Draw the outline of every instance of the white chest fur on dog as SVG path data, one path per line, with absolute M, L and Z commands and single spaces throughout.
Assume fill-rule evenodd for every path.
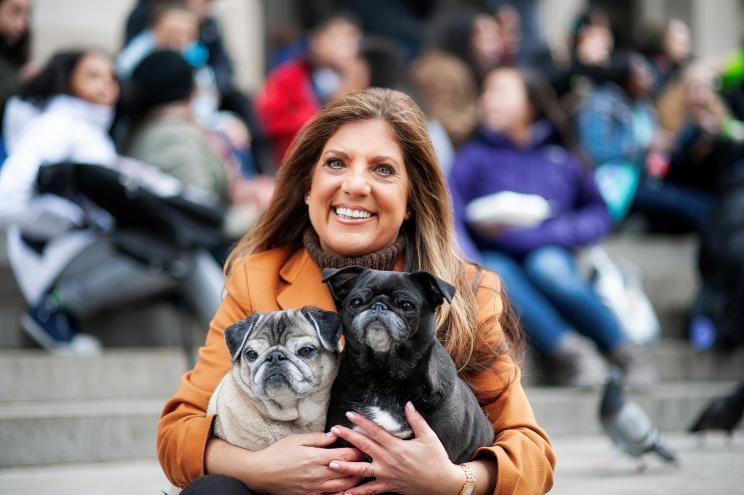
M 408 425 L 400 421 L 388 412 L 376 406 L 371 406 L 364 411 L 365 415 L 382 427 L 391 434 L 399 438 L 404 439 L 412 438 L 413 434 Z M 360 428 L 354 425 L 353 429 L 360 430 Z

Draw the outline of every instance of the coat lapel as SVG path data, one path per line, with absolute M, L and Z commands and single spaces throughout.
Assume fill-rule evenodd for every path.
M 304 307 L 302 306 L 313 305 L 328 311 L 336 311 L 336 307 L 330 292 L 326 284 L 321 282 L 322 274 L 319 268 L 312 260 L 305 249 L 301 249 L 292 255 L 285 265 L 280 270 L 279 275 L 287 285 L 277 293 L 277 303 L 282 310 Z

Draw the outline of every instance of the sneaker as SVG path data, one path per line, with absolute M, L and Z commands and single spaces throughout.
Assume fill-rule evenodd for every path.
M 608 372 L 604 361 L 596 349 L 592 342 L 574 332 L 569 332 L 561 339 L 553 353 L 549 356 L 552 360 L 555 371 L 555 376 L 559 385 L 581 387 L 598 387 L 602 385 Z
M 612 363 L 618 366 L 624 375 L 624 382 L 630 386 L 648 386 L 656 384 L 661 381 L 661 375 L 658 368 L 654 362 L 648 349 L 631 343 L 626 343 L 608 355 L 608 360 Z
M 55 304 L 50 298 L 46 298 L 42 303 L 30 309 L 20 317 L 21 327 L 32 340 L 49 351 L 63 355 L 90 355 L 100 353 L 102 345 L 98 339 L 90 335 L 79 332 L 74 318 Z

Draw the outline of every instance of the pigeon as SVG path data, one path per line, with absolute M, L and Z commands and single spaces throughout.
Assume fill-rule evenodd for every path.
M 621 451 L 640 461 L 639 467 L 642 471 L 646 466 L 642 456 L 647 453 L 655 453 L 665 462 L 677 465 L 677 458 L 671 451 L 662 444 L 661 436 L 656 426 L 639 404 L 627 399 L 624 395 L 622 377 L 617 373 L 610 373 L 604 387 L 599 412 L 601 425 L 604 432 Z
M 744 381 L 740 381 L 737 385 L 734 391 L 729 395 L 712 399 L 694 422 L 687 430 L 691 433 L 703 433 L 708 430 L 720 430 L 725 431 L 730 439 L 736 427 L 741 420 L 744 413 Z

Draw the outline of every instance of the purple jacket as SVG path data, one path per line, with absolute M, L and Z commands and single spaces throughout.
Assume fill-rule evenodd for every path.
M 453 202 L 455 225 L 461 248 L 467 259 L 479 261 L 479 251 L 492 249 L 501 251 L 519 259 L 538 247 L 553 245 L 571 249 L 593 243 L 606 236 L 611 231 L 611 220 L 591 174 L 585 172 L 575 157 L 561 147 L 551 143 L 552 132 L 546 123 L 537 123 L 533 132 L 533 142 L 522 149 L 502 135 L 480 128 L 474 138 L 463 146 L 458 153 L 449 176 L 449 184 Z M 508 191 L 540 195 L 549 201 L 554 215 L 536 227 L 510 227 L 497 238 L 482 238 L 469 229 L 465 217 L 466 206 L 474 199 L 500 191 Z

